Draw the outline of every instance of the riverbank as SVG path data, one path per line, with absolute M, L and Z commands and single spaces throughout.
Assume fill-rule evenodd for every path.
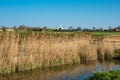
M 120 68 L 120 61 L 118 60 L 114 60 L 110 61 L 91 61 L 75 64 L 70 64 L 58 66 L 54 66 L 42 68 L 38 68 L 33 70 L 25 71 L 20 71 L 15 73 L 11 73 L 8 75 L 0 75 L 0 80 L 37 80 L 35 79 L 44 80 L 86 80 L 84 79 L 91 77 L 89 76 L 93 76 L 94 73 L 99 71 L 103 72 L 113 70 L 119 70 Z
M 63 34 L 59 33 L 60 34 L 44 33 L 26 32 L 5 32 L 0 34 L 0 73 L 3 74 L 8 74 L 12 72 L 14 72 L 28 70 L 45 67 L 48 66 L 55 66 L 72 63 L 73 64 L 78 62 L 78 63 L 87 61 L 92 60 L 107 60 L 115 58 L 119 58 L 119 50 L 120 46 L 115 44 L 105 43 L 100 41 L 94 42 L 95 37 L 90 34 L 86 33 L 78 33 L 80 32 Z M 117 56 L 116 54 L 117 52 Z

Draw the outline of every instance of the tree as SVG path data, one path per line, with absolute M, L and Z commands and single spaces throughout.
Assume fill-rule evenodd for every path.
M 18 29 L 23 30 L 27 30 L 28 28 L 28 27 L 24 25 L 20 25 Z
M 72 30 L 73 30 L 73 26 L 71 26 L 67 29 Z
M 36 31 L 41 31 L 43 30 L 39 27 L 31 27 L 31 30 Z
M 110 25 L 108 29 L 110 31 L 112 31 L 112 27 Z
M 13 29 L 16 30 L 17 30 L 17 26 L 13 26 Z
M 105 30 L 101 27 L 100 26 L 99 31 L 103 31 Z
M 86 28 L 84 28 L 83 31 L 90 31 L 90 29 Z
M 78 25 L 77 30 L 81 30 L 81 27 L 79 26 Z
M 3 26 L 0 28 L 4 31 L 5 31 L 9 28 L 7 26 Z
M 95 31 L 96 29 L 97 28 L 93 27 L 92 30 Z
M 47 29 L 47 26 L 45 26 L 41 29 L 44 31 L 48 30 Z
M 46 30 L 47 28 L 47 26 L 44 26 L 43 29 Z

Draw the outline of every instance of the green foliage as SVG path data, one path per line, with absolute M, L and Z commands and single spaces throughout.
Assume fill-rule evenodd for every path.
M 0 72 L 1 74 L 5 75 L 10 73 L 11 71 L 11 66 L 7 66 L 3 68 L 2 68 Z
M 116 49 L 115 52 L 115 57 L 120 59 L 120 49 Z
M 4 31 L 5 31 L 9 28 L 5 26 L 4 26 L 3 25 L 1 29 Z
M 116 49 L 115 52 L 116 53 L 120 54 L 120 49 Z
M 37 67 L 37 65 L 35 64 L 28 63 L 24 64 L 18 66 L 18 71 L 29 71 L 30 70 L 38 68 Z
M 24 30 L 28 29 L 28 27 L 24 25 L 20 25 L 18 29 L 20 30 Z
M 120 80 L 120 70 L 118 70 L 116 71 L 103 72 L 98 72 L 94 74 L 94 76 L 87 79 L 85 80 Z

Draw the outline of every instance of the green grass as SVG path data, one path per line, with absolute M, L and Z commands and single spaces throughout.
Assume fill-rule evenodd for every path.
M 55 34 L 59 35 L 57 34 L 62 35 L 60 34 L 65 35 L 76 34 L 80 34 L 78 33 L 83 34 L 81 33 L 91 34 L 97 38 L 101 38 L 105 36 L 114 35 L 120 35 L 120 32 L 112 32 L 108 31 L 110 32 L 104 31 L 94 31 L 90 32 L 78 31 L 45 31 L 45 33 L 50 34 Z M 39 33 L 43 33 L 41 32 L 36 32 Z
M 120 80 L 120 70 L 116 70 L 116 71 L 102 72 L 97 72 L 94 74 L 95 75 L 85 80 Z
M 120 35 L 120 32 L 88 32 L 98 38 L 101 37 L 103 37 L 109 35 Z

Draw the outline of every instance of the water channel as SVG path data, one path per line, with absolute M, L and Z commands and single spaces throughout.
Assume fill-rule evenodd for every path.
M 103 71 L 118 70 L 120 69 L 120 61 L 116 61 L 115 60 L 111 61 L 92 61 L 76 64 L 72 65 L 72 64 L 56 67 L 47 67 L 43 69 L 37 69 L 29 71 L 18 72 L 16 73 L 12 73 L 8 75 L 2 76 L 1 74 L 0 79 L 1 80 L 84 80 L 84 79 L 89 77 L 93 75 L 95 72 L 99 71 Z

